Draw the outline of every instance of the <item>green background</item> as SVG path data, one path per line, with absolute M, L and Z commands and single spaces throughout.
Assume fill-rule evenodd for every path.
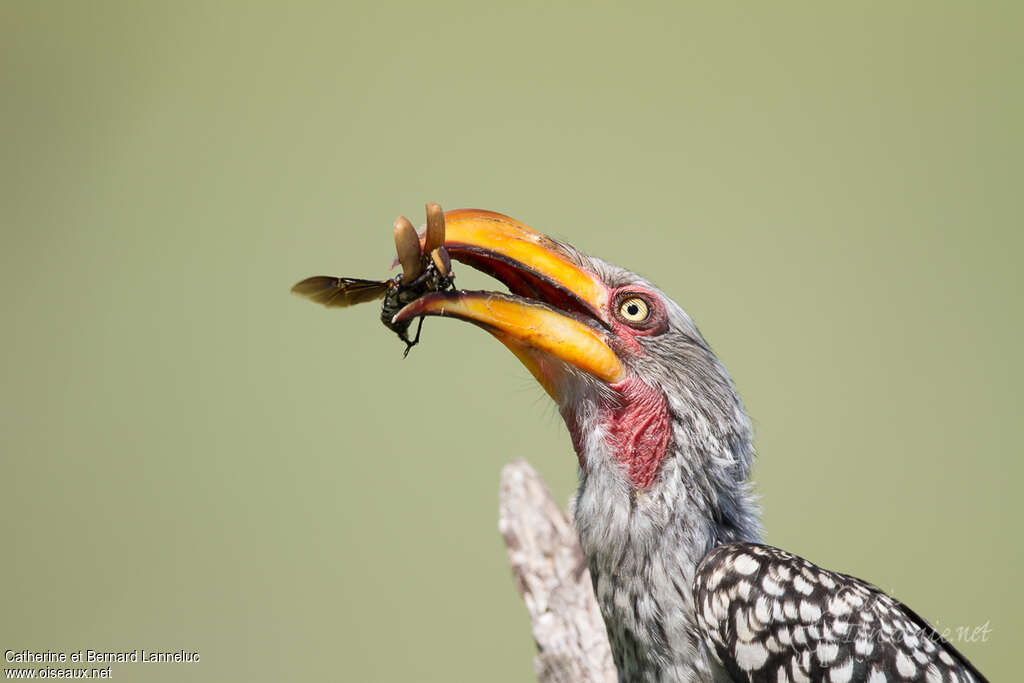
M 2 304 L 0 648 L 200 650 L 200 664 L 114 665 L 118 680 L 530 681 L 533 644 L 496 529 L 496 479 L 504 462 L 524 456 L 541 470 L 560 499 L 568 499 L 577 474 L 569 440 L 549 400 L 508 352 L 480 331 L 450 321 L 428 321 L 423 344 L 406 359 L 371 307 L 331 312 L 288 295 L 290 284 L 311 274 L 384 276 L 391 252 L 390 222 L 401 212 L 421 223 L 424 201 L 498 210 L 653 279 L 692 314 L 733 375 L 755 422 L 759 457 L 755 473 L 769 542 L 881 585 L 941 627 L 989 625 L 988 641 L 959 645 L 994 681 L 1017 678 L 1022 600 L 1020 396 L 1022 123 L 1020 4 L 966 3 L 519 3 L 515 8 L 479 3 L 338 3 L 0 2 Z M 460 268 L 462 285 L 487 286 L 485 277 Z

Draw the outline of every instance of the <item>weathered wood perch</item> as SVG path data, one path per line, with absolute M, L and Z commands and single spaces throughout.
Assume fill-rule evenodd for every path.
M 604 624 L 594 595 L 590 576 L 572 521 L 556 502 L 538 473 L 525 461 L 515 460 L 502 470 L 500 489 L 499 529 L 503 537 L 514 576 L 531 618 L 533 635 L 538 649 L 535 668 L 540 683 L 615 683 L 617 677 Z

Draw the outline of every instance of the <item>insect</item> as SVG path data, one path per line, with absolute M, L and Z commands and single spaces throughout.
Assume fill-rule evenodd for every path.
M 406 345 L 403 357 L 419 342 L 423 319 L 419 317 L 415 338 L 408 336 L 412 321 L 392 322 L 394 315 L 404 306 L 429 292 L 455 289 L 450 257 L 444 245 L 445 237 L 444 212 L 438 204 L 428 202 L 426 206 L 427 226 L 422 249 L 420 239 L 410 221 L 401 215 L 394 223 L 394 238 L 402 273 L 391 279 L 381 281 L 368 279 L 325 276 L 314 276 L 301 281 L 292 287 L 291 292 L 328 307 L 346 307 L 383 298 L 381 320 L 383 324 L 397 334 Z

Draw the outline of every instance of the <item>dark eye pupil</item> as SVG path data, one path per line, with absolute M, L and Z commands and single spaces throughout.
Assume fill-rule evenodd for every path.
M 631 315 L 637 315 L 639 312 L 639 308 L 637 304 L 629 304 L 627 307 L 627 312 Z

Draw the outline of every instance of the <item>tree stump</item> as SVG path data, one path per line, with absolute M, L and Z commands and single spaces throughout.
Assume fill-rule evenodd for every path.
M 534 668 L 541 683 L 615 683 L 617 678 L 605 627 L 593 591 L 590 575 L 572 521 L 553 498 L 548 488 L 536 471 L 524 460 L 515 460 L 502 469 L 500 488 L 499 528 L 503 537 L 518 590 L 523 597 L 532 622 L 532 631 L 538 650 Z

